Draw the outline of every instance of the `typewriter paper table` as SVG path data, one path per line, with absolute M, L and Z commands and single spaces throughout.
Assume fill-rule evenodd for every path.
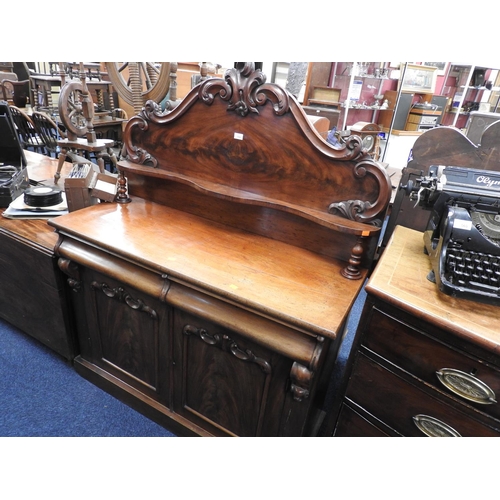
M 335 431 L 336 436 L 402 435 L 407 436 L 440 435 L 495 436 L 500 434 L 500 405 L 496 402 L 500 396 L 500 307 L 450 297 L 441 292 L 426 277 L 431 267 L 429 257 L 424 254 L 423 233 L 397 225 L 390 241 L 366 287 L 368 296 L 356 340 L 358 346 L 344 401 Z

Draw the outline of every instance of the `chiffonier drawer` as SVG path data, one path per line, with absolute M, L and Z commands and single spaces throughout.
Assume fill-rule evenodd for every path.
M 358 352 L 346 395 L 347 399 L 352 401 L 362 407 L 368 414 L 372 415 L 396 432 L 404 436 L 422 436 L 426 435 L 447 436 L 500 436 L 500 428 L 492 426 L 497 422 L 491 419 L 492 427 L 484 425 L 467 414 L 446 403 L 446 398 L 442 398 L 439 393 L 418 382 L 414 384 L 410 382 L 411 378 L 405 379 L 380 365 L 363 354 Z
M 409 373 L 464 404 L 495 418 L 500 419 L 500 405 L 497 401 L 500 397 L 500 371 L 484 362 L 431 337 L 427 331 L 420 331 L 390 316 L 375 307 L 364 333 L 363 346 Z

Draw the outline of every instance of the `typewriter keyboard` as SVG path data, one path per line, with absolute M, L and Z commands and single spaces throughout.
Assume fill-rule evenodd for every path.
M 452 283 L 458 286 L 462 286 L 474 289 L 496 292 L 500 289 L 500 255 L 497 256 L 478 252 L 449 247 L 447 252 L 445 264 L 445 278 Z

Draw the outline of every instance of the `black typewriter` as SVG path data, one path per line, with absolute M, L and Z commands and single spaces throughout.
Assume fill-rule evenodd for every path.
M 500 304 L 500 172 L 480 170 L 451 166 L 431 166 L 427 175 L 421 177 L 401 187 L 422 208 L 431 210 L 430 218 L 424 233 L 424 249 L 430 257 L 432 268 L 427 278 L 436 283 L 440 290 L 449 295 L 492 304 Z

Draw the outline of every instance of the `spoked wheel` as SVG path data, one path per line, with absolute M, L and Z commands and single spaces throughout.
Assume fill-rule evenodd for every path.
M 138 114 L 147 100 L 152 100 L 159 103 L 166 97 L 169 90 L 170 82 L 170 62 L 154 63 L 156 62 L 105 62 L 109 78 L 120 97 L 126 102 L 133 107 Z
M 61 91 L 58 104 L 60 117 L 67 130 L 79 137 L 84 136 L 87 132 L 87 119 L 93 120 L 94 113 L 92 101 L 88 101 L 91 97 L 88 93 L 84 93 L 83 85 L 79 82 L 69 82 L 64 85 Z

